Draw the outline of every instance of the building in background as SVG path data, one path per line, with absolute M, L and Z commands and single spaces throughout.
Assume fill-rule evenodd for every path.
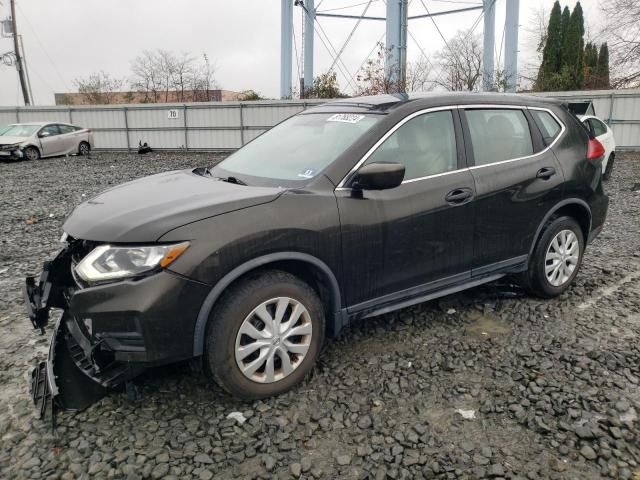
M 54 93 L 55 105 L 89 105 L 106 103 L 111 104 L 132 104 L 155 103 L 179 103 L 202 102 L 215 102 L 236 101 L 241 98 L 242 93 L 233 91 L 217 89 L 199 90 L 195 91 L 191 90 L 179 91 L 158 92 L 158 96 L 162 101 L 154 102 L 150 92 L 138 92 L 134 91 L 122 92 L 109 92 L 108 97 L 108 102 L 101 102 L 95 101 L 95 97 L 89 94 L 76 92 L 68 93 Z

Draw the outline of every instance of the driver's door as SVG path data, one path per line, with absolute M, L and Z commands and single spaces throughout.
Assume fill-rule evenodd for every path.
M 459 145 L 461 130 L 457 111 L 441 110 L 410 115 L 385 135 L 384 140 L 366 159 L 362 165 L 375 162 L 399 162 L 406 167 L 405 179 L 400 186 L 386 190 L 354 190 L 350 188 L 337 189 L 336 193 L 341 220 L 345 294 L 350 313 L 363 312 L 410 297 L 416 297 L 445 286 L 463 282 L 469 278 L 473 252 L 474 204 L 475 189 L 473 179 L 465 162 L 463 149 Z
M 63 150 L 63 141 L 60 135 L 60 131 L 57 124 L 51 124 L 43 127 L 38 133 L 39 140 L 40 140 L 42 156 L 51 156 L 60 154 Z

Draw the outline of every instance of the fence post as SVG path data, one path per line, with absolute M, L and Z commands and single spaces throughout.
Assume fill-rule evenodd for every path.
M 240 133 L 241 147 L 245 145 L 244 138 L 244 126 L 243 109 L 243 105 L 242 101 L 239 105 L 240 123 Z
M 183 103 L 183 117 L 184 135 L 185 149 L 188 153 L 189 150 L 188 139 L 188 133 L 187 110 L 187 105 Z
M 607 124 L 610 125 L 611 123 L 612 118 L 613 114 L 615 97 L 615 92 L 612 91 L 610 95 L 610 103 L 608 119 Z
M 16 123 L 20 123 L 19 107 L 16 107 L 15 111 Z
M 72 108 L 70 107 L 69 106 L 68 113 L 69 123 L 72 124 L 73 124 L 72 112 Z
M 130 145 L 129 130 L 128 121 L 128 117 L 127 113 L 128 109 L 125 105 L 123 108 L 125 126 L 126 142 L 127 148 L 127 152 L 131 151 Z

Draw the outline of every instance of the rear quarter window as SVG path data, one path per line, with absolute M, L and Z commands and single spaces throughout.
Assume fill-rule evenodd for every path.
M 554 117 L 549 112 L 541 110 L 532 110 L 530 112 L 536 124 L 542 135 L 544 141 L 547 146 L 551 144 L 556 137 L 560 134 L 562 127 Z

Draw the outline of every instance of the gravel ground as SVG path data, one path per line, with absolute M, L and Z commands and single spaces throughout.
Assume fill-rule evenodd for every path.
M 249 403 L 234 401 L 184 365 L 154 370 L 139 380 L 142 398 L 134 402 L 116 392 L 80 414 L 61 414 L 56 435 L 33 413 L 28 390 L 29 369 L 45 355 L 48 338 L 36 335 L 25 317 L 19 291 L 23 276 L 39 271 L 40 262 L 56 250 L 65 213 L 78 203 L 110 185 L 158 171 L 211 164 L 216 155 L 153 154 L 144 156 L 100 152 L 90 159 L 72 157 L 28 163 L 0 164 L 1 248 L 0 255 L 0 477 L 5 478 L 339 478 L 568 478 L 640 478 L 640 153 L 619 154 L 612 180 L 605 185 L 612 199 L 606 230 L 588 249 L 576 285 L 558 299 L 545 301 L 529 298 L 504 281 L 351 325 L 337 340 L 327 341 L 317 366 L 302 386 L 280 397 Z M 243 413 L 244 423 L 226 416 L 235 411 Z

